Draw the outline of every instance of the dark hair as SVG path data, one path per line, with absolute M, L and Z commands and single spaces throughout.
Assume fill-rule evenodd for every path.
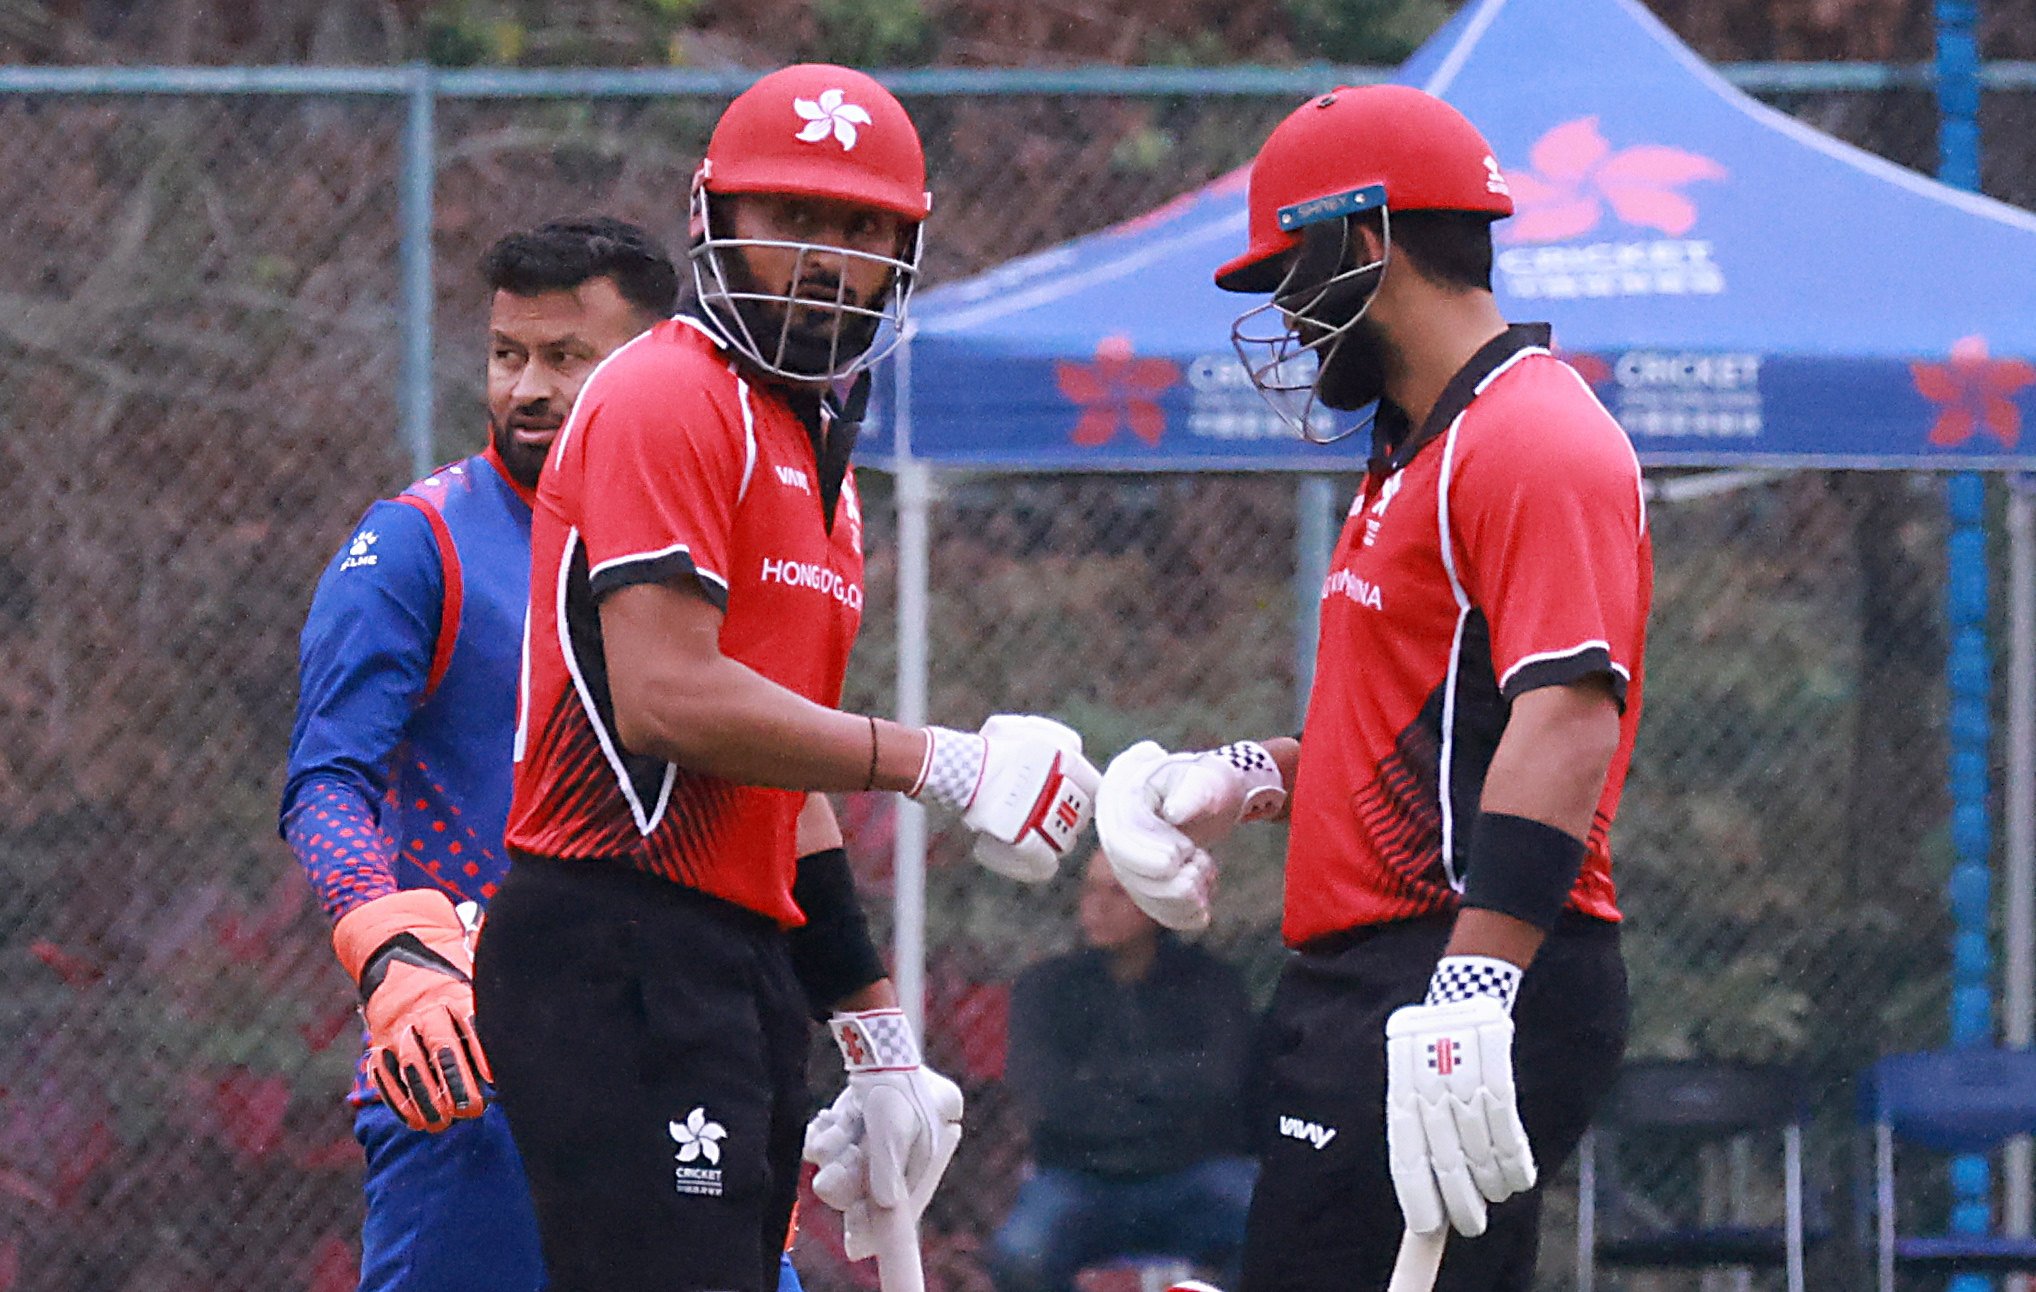
M 488 250 L 482 262 L 482 273 L 490 289 L 525 296 L 570 289 L 597 277 L 611 277 L 625 301 L 647 313 L 663 317 L 674 312 L 678 286 L 677 272 L 666 249 L 641 227 L 611 217 L 599 216 L 554 221 L 503 237 Z
M 1492 215 L 1482 212 L 1423 210 L 1392 214 L 1390 232 L 1394 252 L 1404 254 L 1422 276 L 1443 287 L 1466 291 L 1492 291 L 1493 244 L 1491 234 Z

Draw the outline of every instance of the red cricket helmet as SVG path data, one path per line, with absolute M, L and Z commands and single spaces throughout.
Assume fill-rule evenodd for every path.
M 1291 222 L 1283 228 L 1281 213 L 1301 204 L 1383 184 L 1388 211 L 1435 210 L 1485 212 L 1498 219 L 1513 214 L 1512 198 L 1489 143 L 1461 113 L 1437 97 L 1407 86 L 1340 87 L 1297 108 L 1275 128 L 1253 161 L 1248 191 L 1249 245 L 1245 253 L 1221 266 L 1214 277 L 1219 288 L 1241 292 L 1271 292 L 1279 283 L 1276 260 L 1299 243 L 1301 237 Z
M 736 98 L 724 112 L 711 137 L 697 182 L 712 194 L 769 193 L 828 198 L 879 208 L 918 222 L 931 210 L 923 148 L 915 126 L 901 103 L 875 79 L 855 69 L 823 64 L 798 64 L 767 74 Z

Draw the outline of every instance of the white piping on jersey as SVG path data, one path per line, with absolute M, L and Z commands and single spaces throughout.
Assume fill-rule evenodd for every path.
M 1624 682 L 1630 682 L 1630 671 L 1615 660 L 1610 659 L 1611 652 L 1609 642 L 1593 638 L 1565 649 L 1533 653 L 1520 659 L 1499 680 L 1499 687 L 1502 692 L 1513 677 L 1522 669 L 1535 664 L 1573 658 L 1595 649 L 1604 651 L 1608 658 L 1608 668 Z
M 640 836 L 648 837 L 662 821 L 675 781 L 676 766 L 667 761 L 654 810 L 646 814 L 610 734 L 603 725 L 593 696 L 577 664 L 567 621 L 567 597 L 572 559 L 582 542 L 579 530 L 575 526 L 568 533 L 557 575 L 555 625 L 561 656 L 569 672 L 586 717 L 613 772 Z
M 547 454 L 548 461 L 561 457 L 573 433 L 583 423 L 582 410 L 591 406 L 593 401 L 585 397 L 605 368 L 622 354 L 646 339 L 650 334 L 647 330 L 626 342 L 597 363 L 582 386 L 581 391 Z
M 527 742 L 527 736 L 530 717 L 531 636 L 530 632 L 531 618 L 526 607 L 521 637 L 521 647 L 519 671 L 517 722 L 513 745 L 512 764 L 520 764 L 523 760 Z
M 745 461 L 737 497 L 738 505 L 745 500 L 758 455 L 753 413 L 748 383 L 739 376 L 735 377 L 743 423 L 745 446 Z
M 609 559 L 592 568 L 589 572 L 589 583 L 608 571 L 626 565 L 663 559 L 670 556 L 684 554 L 691 562 L 692 556 L 689 546 L 684 543 L 677 543 L 654 551 L 627 554 Z M 725 595 L 730 587 L 724 577 L 693 562 L 693 567 L 695 574 L 719 586 Z M 576 528 L 572 532 L 576 539 L 579 533 Z
M 1438 765 L 1438 796 L 1441 820 L 1441 857 L 1449 884 L 1461 893 L 1463 882 L 1454 870 L 1453 853 L 1455 830 L 1452 774 L 1455 751 L 1454 729 L 1457 692 L 1464 636 L 1473 606 L 1457 570 L 1453 546 L 1449 500 L 1457 435 L 1469 410 L 1468 404 L 1451 422 L 1444 437 L 1438 480 L 1437 513 L 1441 561 L 1458 609 L 1445 679 Z M 1472 388 L 1473 402 L 1502 374 L 1527 356 L 1551 354 L 1544 346 L 1525 346 L 1506 358 Z
M 1460 893 L 1464 887 L 1452 861 L 1455 830 L 1452 775 L 1455 750 L 1454 729 L 1457 689 L 1464 635 L 1473 607 L 1456 569 L 1449 514 L 1449 492 L 1456 439 L 1464 414 L 1458 413 L 1445 434 L 1438 477 L 1438 526 L 1442 564 L 1458 608 L 1444 683 L 1437 784 L 1441 823 L 1441 858 L 1448 884 Z
M 713 330 L 697 319 L 685 314 L 675 314 L 671 321 L 690 327 L 708 338 L 717 350 L 725 351 L 727 347 L 723 340 Z

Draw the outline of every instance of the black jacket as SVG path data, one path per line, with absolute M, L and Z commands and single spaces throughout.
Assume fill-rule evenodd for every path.
M 1242 1089 L 1251 1022 L 1248 1000 L 1239 973 L 1210 954 L 1163 933 L 1155 962 L 1143 981 L 1123 985 L 1111 977 L 1106 952 L 1081 950 L 1035 964 L 1018 979 L 1012 1001 L 1007 1079 L 1027 1112 L 1037 1164 L 1123 1176 L 1175 1171 L 1210 1157 L 1241 1152 L 1244 1144 Z

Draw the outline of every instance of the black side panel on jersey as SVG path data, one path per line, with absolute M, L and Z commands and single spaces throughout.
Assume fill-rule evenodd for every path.
M 597 604 L 590 588 L 585 546 L 575 538 L 571 561 L 566 576 L 565 601 L 566 641 L 562 644 L 574 670 L 584 682 L 594 704 L 596 722 L 619 757 L 638 803 L 649 813 L 657 803 L 669 765 L 661 759 L 633 753 L 623 748 L 616 725 Z
M 1460 884 L 1468 876 L 1471 828 L 1479 812 L 1484 781 L 1510 712 L 1510 704 L 1500 695 L 1493 663 L 1488 622 L 1481 611 L 1473 609 L 1465 623 L 1454 678 L 1453 730 L 1444 734 L 1450 748 L 1451 868 Z

